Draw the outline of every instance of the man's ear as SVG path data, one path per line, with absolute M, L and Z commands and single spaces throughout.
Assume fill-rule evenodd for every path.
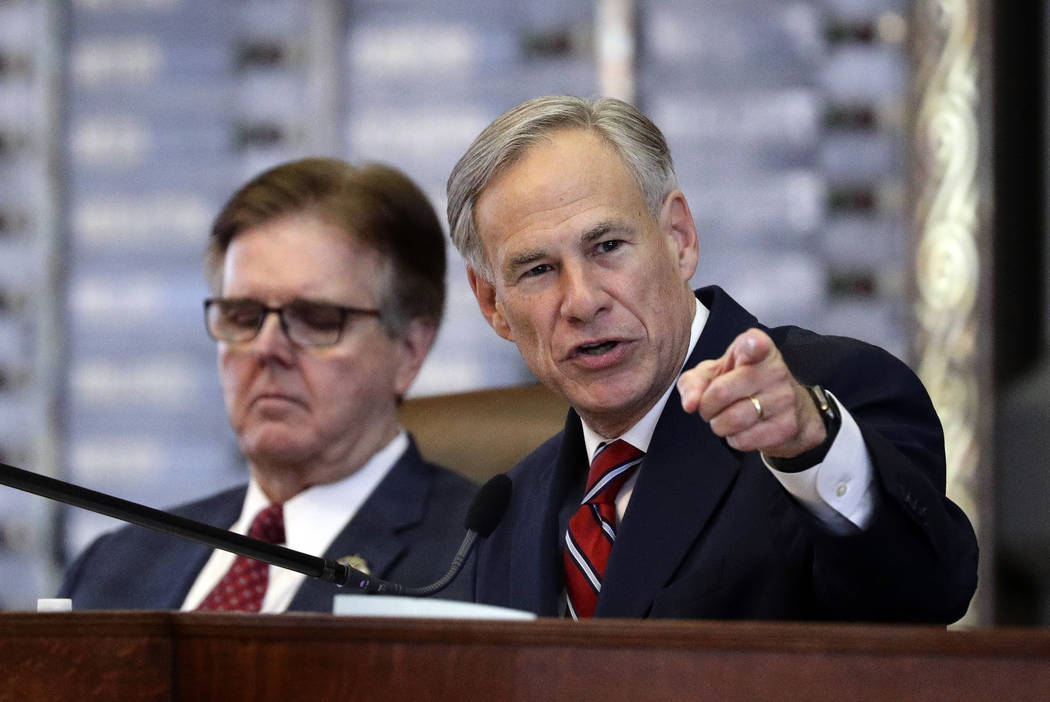
M 698 265 L 699 253 L 698 235 L 688 202 L 681 190 L 675 190 L 666 197 L 661 209 L 660 220 L 660 229 L 669 235 L 682 280 L 687 281 L 691 279 Z
M 395 392 L 398 397 L 403 397 L 417 376 L 436 336 L 437 326 L 433 321 L 422 318 L 417 318 L 410 321 L 401 332 L 398 338 L 398 343 L 400 347 L 401 360 L 395 374 Z
M 514 341 L 510 327 L 500 308 L 500 304 L 496 298 L 496 291 L 494 285 L 483 276 L 475 271 L 471 266 L 467 264 L 466 271 L 468 281 L 477 300 L 482 313 L 490 325 L 498 335 L 507 340 Z

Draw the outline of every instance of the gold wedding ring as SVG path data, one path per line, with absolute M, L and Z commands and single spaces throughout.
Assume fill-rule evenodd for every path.
M 764 413 L 763 408 L 758 398 L 754 396 L 750 396 L 749 398 L 756 411 L 758 416 L 758 420 L 761 421 L 764 419 Z

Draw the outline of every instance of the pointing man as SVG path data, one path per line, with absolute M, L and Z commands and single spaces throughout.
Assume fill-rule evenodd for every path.
M 678 186 L 663 134 L 643 115 L 622 101 L 550 97 L 528 101 L 498 118 L 471 145 L 448 179 L 449 217 L 454 242 L 466 259 L 468 276 L 482 312 L 497 334 L 515 343 L 535 376 L 572 405 L 563 430 L 512 469 L 514 500 L 501 525 L 480 548 L 474 595 L 478 601 L 532 610 L 542 615 L 950 622 L 964 614 L 976 584 L 976 540 L 966 516 L 944 496 L 943 434 L 926 392 L 907 367 L 880 349 L 851 339 L 821 336 L 796 327 L 765 327 L 719 288 L 689 288 L 698 260 L 698 239 L 687 199 Z

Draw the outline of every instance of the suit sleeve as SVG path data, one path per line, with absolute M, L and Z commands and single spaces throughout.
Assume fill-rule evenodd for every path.
M 815 591 L 833 617 L 847 619 L 949 622 L 959 619 L 965 612 L 976 588 L 978 551 L 974 531 L 965 513 L 945 496 L 945 466 L 944 441 L 940 423 L 925 388 L 907 366 L 879 348 L 847 339 L 813 337 L 798 344 L 788 362 L 801 382 L 820 383 L 831 390 L 852 415 L 860 429 L 874 472 L 874 509 L 869 526 L 860 533 L 833 536 L 814 522 L 811 529 L 814 543 L 813 572 Z

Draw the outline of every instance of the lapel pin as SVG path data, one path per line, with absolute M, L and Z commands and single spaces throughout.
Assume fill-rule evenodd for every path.
M 371 574 L 370 568 L 365 558 L 358 554 L 354 554 L 341 557 L 336 561 L 340 564 L 350 567 L 367 575 Z

